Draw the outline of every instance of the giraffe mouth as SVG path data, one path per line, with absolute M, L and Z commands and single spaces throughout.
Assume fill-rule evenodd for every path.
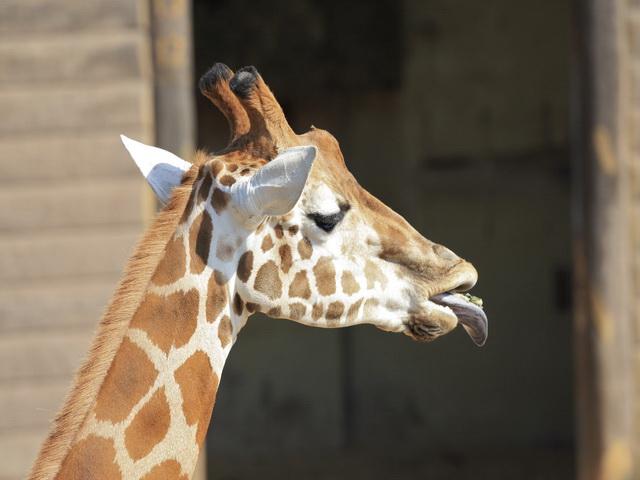
M 446 292 L 430 298 L 430 301 L 442 307 L 445 307 L 451 310 L 472 340 L 478 346 L 483 346 L 487 340 L 488 334 L 488 319 L 482 307 L 482 301 L 476 297 L 457 293 Z

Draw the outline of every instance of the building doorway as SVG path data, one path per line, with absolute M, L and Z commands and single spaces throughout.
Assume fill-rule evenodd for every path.
M 477 350 L 460 331 L 425 346 L 366 327 L 340 331 L 311 329 L 285 322 L 254 316 L 242 333 L 226 366 L 208 442 L 209 478 L 274 478 L 284 471 L 306 478 L 412 478 L 524 478 L 567 479 L 575 476 L 571 276 L 569 95 L 571 2 L 547 2 L 532 9 L 522 1 L 470 2 L 354 2 L 276 1 L 262 7 L 246 1 L 194 1 L 195 74 L 199 75 L 219 60 L 235 69 L 253 63 L 274 91 L 296 131 L 306 131 L 311 124 L 330 130 L 340 141 L 348 166 L 362 185 L 406 217 L 430 239 L 444 243 L 476 265 L 481 275 L 476 291 L 485 298 L 491 332 L 487 347 Z M 224 118 L 196 91 L 198 145 L 214 150 L 225 145 L 228 133 Z

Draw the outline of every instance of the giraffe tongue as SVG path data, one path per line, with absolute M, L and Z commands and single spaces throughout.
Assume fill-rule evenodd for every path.
M 488 321 L 485 313 L 482 308 L 466 299 L 464 295 L 448 293 L 444 293 L 435 296 L 430 299 L 433 302 L 443 306 L 449 307 L 454 313 L 463 327 L 477 346 L 483 346 L 486 341 L 488 334 Z

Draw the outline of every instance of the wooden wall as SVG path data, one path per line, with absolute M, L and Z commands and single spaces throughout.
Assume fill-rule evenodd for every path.
M 26 474 L 53 417 L 86 350 L 102 310 L 115 287 L 125 261 L 140 233 L 149 208 L 145 206 L 146 188 L 119 141 L 119 133 L 152 142 L 153 124 L 151 70 L 146 0 L 3 0 L 0 4 L 0 454 L 0 480 L 22 478 Z

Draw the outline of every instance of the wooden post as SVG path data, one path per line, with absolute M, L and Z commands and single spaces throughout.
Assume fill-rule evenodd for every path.
M 195 138 L 195 123 L 193 64 L 191 0 L 151 0 L 150 9 L 154 74 L 154 96 L 156 139 L 156 145 L 168 150 L 187 160 L 193 155 Z M 203 445 L 192 480 L 204 480 L 206 476 L 206 449 Z
M 156 144 L 188 160 L 194 151 L 194 92 L 192 39 L 191 24 L 191 2 L 187 0 L 151 0 L 151 26 L 153 42 L 154 77 L 155 93 L 154 97 L 156 134 Z
M 634 283 L 632 238 L 631 231 L 630 159 L 626 135 L 628 128 L 625 112 L 628 95 L 625 79 L 626 55 L 624 28 L 626 0 L 590 0 L 586 2 L 576 1 L 577 65 L 573 78 L 579 92 L 575 99 L 573 150 L 575 304 L 574 344 L 575 352 L 577 419 L 576 437 L 578 478 L 582 480 L 623 480 L 637 478 L 640 472 L 638 459 L 634 457 L 635 417 L 635 371 L 634 358 L 635 336 L 633 288 Z

